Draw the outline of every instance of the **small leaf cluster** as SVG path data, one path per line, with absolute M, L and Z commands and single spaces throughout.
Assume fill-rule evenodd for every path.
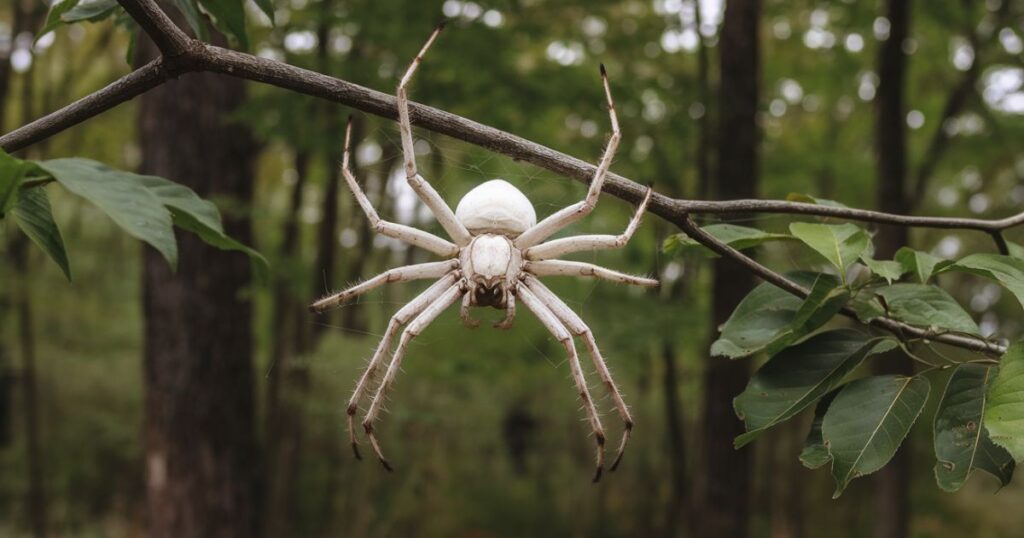
M 871 233 L 856 225 L 793 222 L 787 235 L 729 224 L 712 224 L 702 229 L 735 249 L 748 249 L 772 241 L 797 241 L 827 263 L 830 272 L 796 271 L 785 276 L 811 291 L 805 300 L 766 282 L 756 287 L 741 302 L 720 329 L 720 337 L 711 346 L 712 355 L 734 359 L 759 354 L 767 358 L 734 402 L 735 413 L 745 424 L 746 432 L 735 439 L 737 449 L 753 441 L 768 429 L 813 408 L 815 415 L 799 458 L 807 468 L 817 468 L 830 463 L 838 497 L 853 479 L 879 470 L 892 458 L 927 405 L 934 383 L 941 384 L 940 371 L 952 371 L 940 393 L 933 424 L 936 481 L 942 490 L 957 491 L 976 468 L 994 475 L 1003 486 L 1010 481 L 1016 463 L 1024 456 L 1024 342 L 1009 347 L 1001 360 L 979 355 L 960 360 L 946 357 L 929 342 L 842 324 L 836 315 L 844 311 L 865 324 L 882 316 L 924 329 L 932 334 L 955 333 L 983 337 L 977 323 L 945 290 L 933 284 L 936 274 L 959 271 L 992 280 L 1006 288 L 1024 306 L 1024 259 L 999 254 L 973 254 L 958 260 L 945 260 L 904 246 L 891 260 L 874 260 Z M 867 358 L 887 353 L 904 353 L 928 366 L 911 376 L 888 375 L 858 376 Z M 680 253 L 695 250 L 707 256 L 715 255 L 689 237 L 677 235 L 666 240 L 666 251 Z M 920 346 L 939 359 L 926 359 L 916 351 Z
M 232 38 L 239 48 L 246 51 L 251 47 L 246 21 L 245 0 L 174 0 L 173 4 L 183 16 L 193 34 L 203 41 L 209 41 L 209 24 L 213 24 L 217 30 Z M 43 27 L 38 33 L 40 37 L 62 25 L 83 22 L 98 22 L 113 17 L 115 24 L 128 30 L 132 37 L 126 57 L 131 62 L 135 41 L 138 31 L 137 25 L 116 0 L 61 0 L 52 4 Z M 254 0 L 259 9 L 273 22 L 275 17 L 274 8 L 271 0 Z
M 155 248 L 173 268 L 177 263 L 177 245 L 174 226 L 194 233 L 207 243 L 220 249 L 241 251 L 249 256 L 258 278 L 265 279 L 268 269 L 267 262 L 258 252 L 230 237 L 224 232 L 219 211 L 214 204 L 201 198 L 189 188 L 157 176 L 141 175 L 113 169 L 99 162 L 81 158 L 67 158 L 39 161 L 17 159 L 0 150 L 0 221 L 11 213 L 21 230 L 59 266 L 68 280 L 72 278 L 71 266 L 60 229 L 54 219 L 50 202 L 45 187 L 52 183 L 58 183 L 68 191 L 90 201 L 129 234 Z

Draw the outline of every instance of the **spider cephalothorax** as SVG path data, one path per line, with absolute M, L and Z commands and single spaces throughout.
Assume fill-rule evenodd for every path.
M 508 329 L 515 316 L 517 300 L 533 312 L 566 349 L 574 382 L 584 405 L 597 445 L 595 482 L 600 478 L 604 463 L 604 431 L 590 394 L 572 337 L 581 338 L 625 426 L 612 471 L 619 464 L 633 425 L 630 414 L 611 376 L 592 333 L 583 320 L 537 278 L 544 276 L 584 276 L 643 286 L 658 286 L 657 280 L 628 275 L 588 263 L 555 259 L 573 252 L 623 247 L 634 233 L 652 194 L 649 189 L 624 233 L 617 235 L 580 235 L 545 241 L 551 236 L 593 211 L 621 136 L 604 67 L 601 71 L 613 132 L 584 199 L 549 216 L 538 223 L 533 205 L 517 188 L 499 178 L 481 184 L 465 195 L 454 213 L 425 179 L 417 174 L 406 86 L 440 29 L 435 30 L 402 79 L 397 90 L 401 137 L 406 176 L 410 185 L 451 238 L 452 242 L 418 229 L 380 219 L 349 169 L 351 122 L 346 134 L 342 173 L 376 232 L 435 253 L 446 260 L 394 268 L 352 287 L 318 300 L 310 308 L 319 313 L 386 283 L 422 279 L 438 280 L 394 314 L 364 374 L 359 380 L 347 408 L 350 439 L 356 458 L 360 458 L 353 420 L 370 381 L 387 359 L 395 336 L 405 327 L 362 424 L 381 463 L 390 470 L 372 428 L 387 390 L 393 382 L 410 341 L 448 308 L 461 300 L 460 316 L 467 327 L 479 325 L 468 313 L 471 307 L 490 307 L 505 310 L 505 317 L 494 326 Z

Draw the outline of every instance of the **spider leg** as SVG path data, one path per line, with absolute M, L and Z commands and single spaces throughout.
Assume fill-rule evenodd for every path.
M 630 275 L 585 262 L 561 260 L 526 261 L 523 266 L 523 270 L 537 276 L 587 276 L 614 282 L 649 287 L 655 287 L 659 285 L 658 280 Z
M 505 317 L 493 325 L 496 328 L 505 330 L 506 329 L 510 329 L 514 321 L 515 313 L 515 294 L 511 293 L 506 293 L 506 300 Z
M 630 437 L 633 426 L 633 422 L 627 406 L 624 401 L 599 350 L 592 331 L 580 317 L 560 298 L 535 277 L 527 275 L 524 280 L 526 285 L 551 311 L 569 330 L 583 339 L 587 347 L 593 363 L 612 398 L 615 406 L 624 424 L 623 435 L 615 458 L 609 470 L 614 472 L 621 461 L 626 446 Z
M 381 234 L 427 250 L 443 257 L 449 258 L 455 256 L 460 248 L 451 242 L 424 231 L 408 226 L 381 219 L 357 181 L 350 169 L 350 145 L 352 121 L 350 117 L 347 125 L 341 171 L 357 202 L 366 215 L 374 230 Z
M 401 139 L 406 175 L 409 184 L 445 230 L 458 246 L 467 246 L 471 239 L 471 235 L 462 223 L 457 220 L 454 213 L 437 192 L 417 171 L 407 93 L 406 88 L 426 52 L 432 44 L 443 27 L 443 23 L 436 28 L 408 68 L 397 89 L 397 98 Z
M 347 419 L 350 441 L 355 457 L 361 459 L 354 427 L 354 417 L 357 412 L 359 403 L 369 383 L 379 366 L 385 361 L 395 335 L 401 327 L 406 324 L 430 305 L 456 284 L 458 273 L 453 271 L 431 286 L 399 310 L 391 319 L 383 337 L 378 346 L 368 366 L 358 382 L 347 406 Z
M 446 273 L 458 268 L 459 264 L 457 259 L 424 263 L 393 268 L 372 278 L 342 291 L 323 298 L 313 303 L 309 309 L 315 313 L 319 313 L 387 283 L 443 277 Z
M 621 138 L 621 134 L 605 69 L 602 63 L 601 68 L 602 80 L 608 105 L 612 131 L 607 146 L 589 186 L 587 194 L 582 201 L 567 207 L 551 215 L 524 232 L 514 240 L 514 244 L 517 248 L 525 249 L 533 246 L 589 214 L 595 207 L 608 170 L 617 150 Z
M 379 414 L 385 394 L 394 380 L 406 351 L 411 340 L 420 333 L 446 309 L 457 301 L 465 292 L 462 285 L 457 285 L 449 288 L 438 298 L 428 306 L 412 320 L 403 332 L 390 364 L 380 385 L 377 390 L 366 416 L 362 424 L 373 448 L 382 464 L 389 471 L 393 470 L 382 452 L 373 430 L 373 423 Z
M 519 284 L 517 291 L 521 301 L 564 346 L 568 354 L 570 367 L 577 389 L 582 400 L 596 440 L 596 468 L 593 482 L 599 481 L 603 473 L 605 435 L 595 406 L 589 392 L 586 382 L 572 338 L 567 329 L 544 303 L 527 287 Z
M 480 322 L 478 319 L 473 318 L 470 314 L 470 294 L 464 294 L 460 310 L 460 317 L 464 326 L 471 329 L 475 329 L 479 326 Z
M 523 254 L 525 259 L 536 261 L 555 258 L 574 252 L 622 248 L 627 244 L 635 232 L 646 209 L 652 194 L 653 190 L 649 188 L 624 232 L 619 235 L 585 235 L 573 236 L 557 239 L 536 245 L 525 250 Z

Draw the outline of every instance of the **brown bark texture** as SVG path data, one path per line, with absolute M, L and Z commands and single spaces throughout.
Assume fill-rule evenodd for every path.
M 758 35 L 760 0 L 731 1 L 726 8 L 719 44 L 720 69 L 719 132 L 717 167 L 717 196 L 723 199 L 750 198 L 755 196 L 758 172 L 759 129 L 757 123 L 760 73 Z M 700 494 L 702 505 L 698 536 L 742 537 L 749 533 L 751 449 L 734 450 L 733 438 L 743 432 L 743 426 L 732 411 L 732 399 L 744 389 L 749 373 L 749 363 L 743 360 L 732 361 L 711 357 L 705 375 L 704 416 L 702 458 L 707 475 Z M 754 280 L 745 269 L 729 260 L 719 259 L 713 263 L 713 328 L 726 320 L 734 308 L 753 286 Z
M 877 93 L 875 135 L 877 166 L 876 203 L 880 210 L 907 214 L 913 208 L 908 195 L 905 108 L 904 101 L 907 57 L 902 47 L 910 32 L 910 0 L 888 0 L 885 7 L 890 26 L 890 35 L 880 48 L 878 60 L 879 84 Z M 875 518 L 874 537 L 879 538 L 903 538 L 909 535 L 909 505 L 910 439 L 908 438 L 888 464 L 872 477 L 874 490 Z M 897 226 L 881 226 L 875 238 L 878 259 L 890 259 L 900 247 L 909 244 L 909 229 Z M 898 351 L 873 362 L 876 374 L 913 374 L 913 364 L 910 358 Z
M 252 307 L 246 291 L 250 283 L 250 262 L 241 253 L 218 251 L 190 234 L 178 232 L 179 260 L 176 272 L 153 248 L 145 249 L 143 285 L 145 325 L 144 366 L 145 390 L 145 449 L 149 535 L 154 537 L 195 538 L 257 537 L 259 510 L 257 486 L 259 463 L 255 433 L 252 344 Z M 141 173 L 158 175 L 193 188 L 202 197 L 234 201 L 221 207 L 246 207 L 252 202 L 254 144 L 246 128 L 228 119 L 246 96 L 243 82 L 208 74 L 191 74 L 165 84 L 142 97 L 138 120 L 138 135 L 142 153 Z M 251 245 L 249 216 L 228 211 L 225 215 L 225 232 Z M 147 61 L 157 54 L 152 41 L 140 40 L 138 60 Z

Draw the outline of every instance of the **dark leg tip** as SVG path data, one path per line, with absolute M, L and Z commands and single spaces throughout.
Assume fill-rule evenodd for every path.
M 387 472 L 391 473 L 395 470 L 393 468 L 388 461 L 384 459 L 380 459 L 380 461 L 382 465 Z
M 439 32 L 443 30 L 447 24 L 447 19 L 442 19 L 436 28 L 436 31 Z
M 600 72 L 602 77 L 607 77 L 607 74 L 605 66 L 603 63 L 600 63 Z
M 597 483 L 601 480 L 603 473 L 603 467 L 601 466 L 597 466 L 594 477 L 593 476 L 592 483 Z
M 622 454 L 620 453 L 616 458 L 612 465 L 610 466 L 609 471 L 611 472 L 615 472 L 619 466 L 621 462 L 622 458 Z
M 351 445 L 352 449 L 355 459 L 360 461 L 363 459 L 357 444 L 356 443 L 352 443 Z

